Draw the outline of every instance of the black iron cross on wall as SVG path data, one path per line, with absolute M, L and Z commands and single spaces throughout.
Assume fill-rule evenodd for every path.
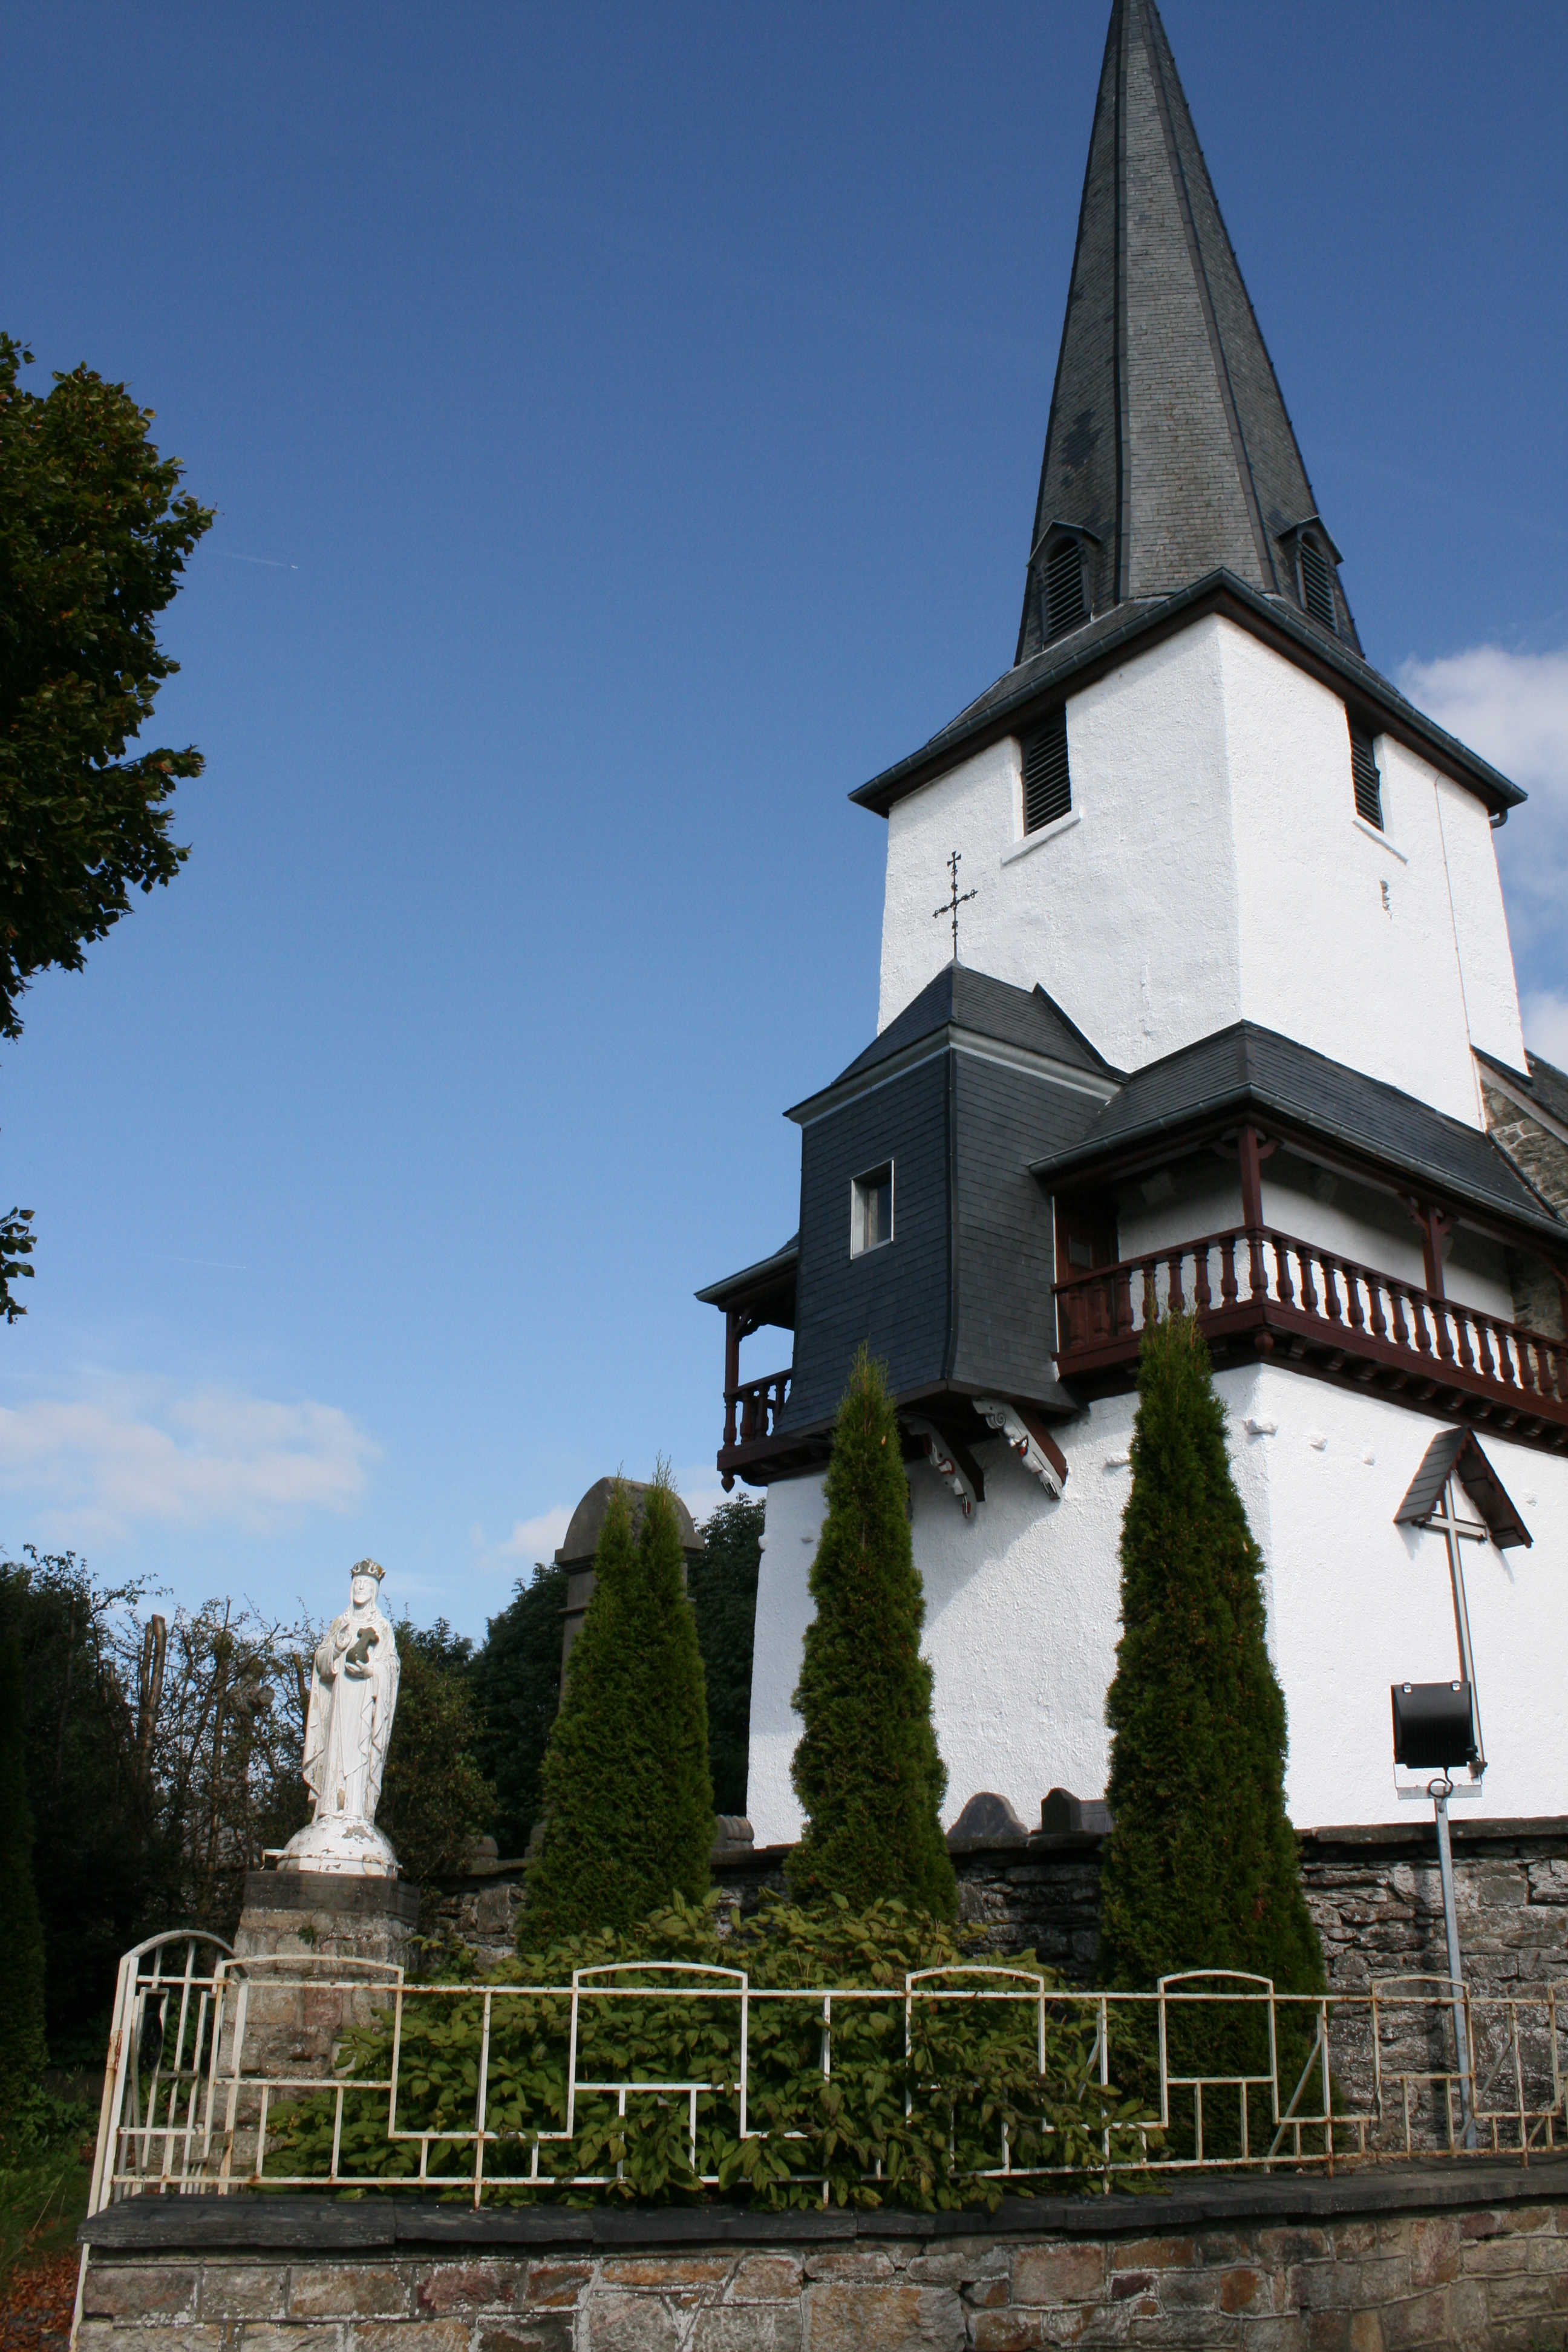
M 976 897 L 976 890 L 973 888 L 960 896 L 957 887 L 957 868 L 962 855 L 955 848 L 947 861 L 951 877 L 950 898 L 933 911 L 933 919 L 939 919 L 945 915 L 951 916 L 952 941 L 952 959 L 956 962 L 958 956 L 958 908 Z

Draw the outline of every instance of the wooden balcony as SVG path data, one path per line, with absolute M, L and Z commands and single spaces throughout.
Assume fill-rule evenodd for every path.
M 722 1443 L 716 1460 L 724 1489 L 730 1491 L 737 1475 L 745 1475 L 750 1469 L 765 1461 L 770 1471 L 797 1466 L 826 1454 L 821 1438 L 804 1438 L 793 1443 L 780 1436 L 779 1426 L 789 1395 L 793 1374 L 784 1370 L 757 1381 L 732 1385 L 725 1389 L 726 1418 Z
M 1479 1422 L 1526 1443 L 1568 1451 L 1568 1346 L 1283 1234 L 1261 1227 L 1216 1234 L 1162 1253 L 1081 1274 L 1056 1285 L 1059 1375 L 1095 1388 L 1121 1384 L 1137 1360 L 1142 1330 L 1160 1313 L 1193 1307 L 1218 1361 L 1243 1346 L 1249 1353 L 1276 1354 L 1319 1376 L 1358 1384 L 1448 1417 Z

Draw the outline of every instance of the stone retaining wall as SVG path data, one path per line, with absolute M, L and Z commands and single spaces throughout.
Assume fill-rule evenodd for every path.
M 729 2209 L 676 2212 L 486 2210 L 283 2199 L 142 2199 L 89 2222 L 80 2352 L 1010 2352 L 1057 2345 L 1246 2347 L 1251 2352 L 1383 2352 L 1420 2346 L 1529 2352 L 1568 2343 L 1568 2165 L 1560 2159 L 1528 2172 L 1488 2165 L 1340 2178 L 1219 2180 L 1172 2196 L 1008 2200 L 997 2215 L 751 2214 Z
M 1447 1972 L 1432 1820 L 1417 1817 L 1397 1826 L 1315 1830 L 1300 1835 L 1304 1885 L 1323 1941 L 1331 1987 L 1351 1991 L 1376 1975 Z M 1459 1932 L 1467 1975 L 1476 1992 L 1504 1992 L 1568 1978 L 1568 1820 L 1489 1822 L 1459 1817 L 1453 1829 Z M 1095 1982 L 1100 1837 L 1078 1833 L 1031 1839 L 1024 1845 L 976 1847 L 955 1852 L 963 1917 L 983 1927 L 985 1948 L 1002 1954 L 1031 1947 L 1067 1979 L 1086 1985 Z M 426 1932 L 458 1935 L 488 1967 L 510 1955 L 524 1903 L 521 1867 L 510 1864 L 490 1876 L 447 1882 L 425 1893 Z M 783 1885 L 784 1847 L 719 1864 L 715 1883 L 744 1913 Z

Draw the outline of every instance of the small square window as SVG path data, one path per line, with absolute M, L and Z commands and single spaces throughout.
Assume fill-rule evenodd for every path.
M 851 1211 L 851 1255 L 857 1255 L 891 1241 L 893 1234 L 893 1164 L 889 1161 L 853 1180 Z

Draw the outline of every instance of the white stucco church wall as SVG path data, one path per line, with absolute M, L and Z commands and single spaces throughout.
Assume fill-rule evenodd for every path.
M 1024 835 L 1019 744 L 1009 738 L 898 802 L 889 815 L 879 1028 L 885 1028 L 947 961 L 949 936 L 931 918 L 932 881 L 955 846 L 976 899 L 964 910 L 963 955 L 970 965 L 1025 988 L 1043 983 L 1111 1063 L 1134 1069 L 1245 1017 L 1290 1036 L 1334 1060 L 1398 1087 L 1471 1126 L 1484 1126 L 1471 1045 L 1523 1068 L 1524 1047 L 1491 828 L 1484 805 L 1387 737 L 1376 739 L 1386 810 L 1383 835 L 1356 819 L 1343 700 L 1233 623 L 1212 615 L 1126 663 L 1067 703 L 1073 810 L 1055 825 Z
M 1394 1516 L 1439 1424 L 1407 1408 L 1261 1363 L 1219 1373 L 1215 1385 L 1228 1410 L 1233 1471 L 1264 1559 L 1268 1643 L 1289 1717 L 1287 1808 L 1298 1827 L 1395 1822 L 1409 1811 L 1394 1793 L 1388 1685 L 1458 1675 L 1458 1650 L 1446 1550 L 1438 1535 L 1394 1527 Z M 1104 1791 L 1110 1755 L 1102 1709 L 1119 1639 L 1120 1539 L 1135 1398 L 1103 1399 L 1058 1433 L 1070 1472 L 1061 1502 L 1052 1502 L 1000 1443 L 981 1450 L 987 1495 L 969 1520 L 924 1465 L 910 1470 L 912 1541 L 927 1599 L 924 1651 L 933 1668 L 938 1739 L 949 1776 L 944 1823 L 980 1789 L 1001 1792 L 1029 1824 L 1053 1785 L 1089 1797 Z M 1568 1464 L 1487 1433 L 1485 1450 L 1535 1538 L 1530 1550 L 1465 1545 L 1470 1622 L 1489 1770 L 1469 1811 L 1500 1818 L 1568 1813 L 1568 1743 L 1563 1742 L 1562 1662 L 1568 1654 L 1568 1591 L 1560 1570 L 1568 1543 Z M 812 1608 L 807 1581 L 824 1511 L 822 1479 L 810 1475 L 771 1485 L 758 1600 L 748 1809 L 759 1844 L 794 1841 L 803 1822 L 788 1774 L 800 1724 L 790 1705 Z

